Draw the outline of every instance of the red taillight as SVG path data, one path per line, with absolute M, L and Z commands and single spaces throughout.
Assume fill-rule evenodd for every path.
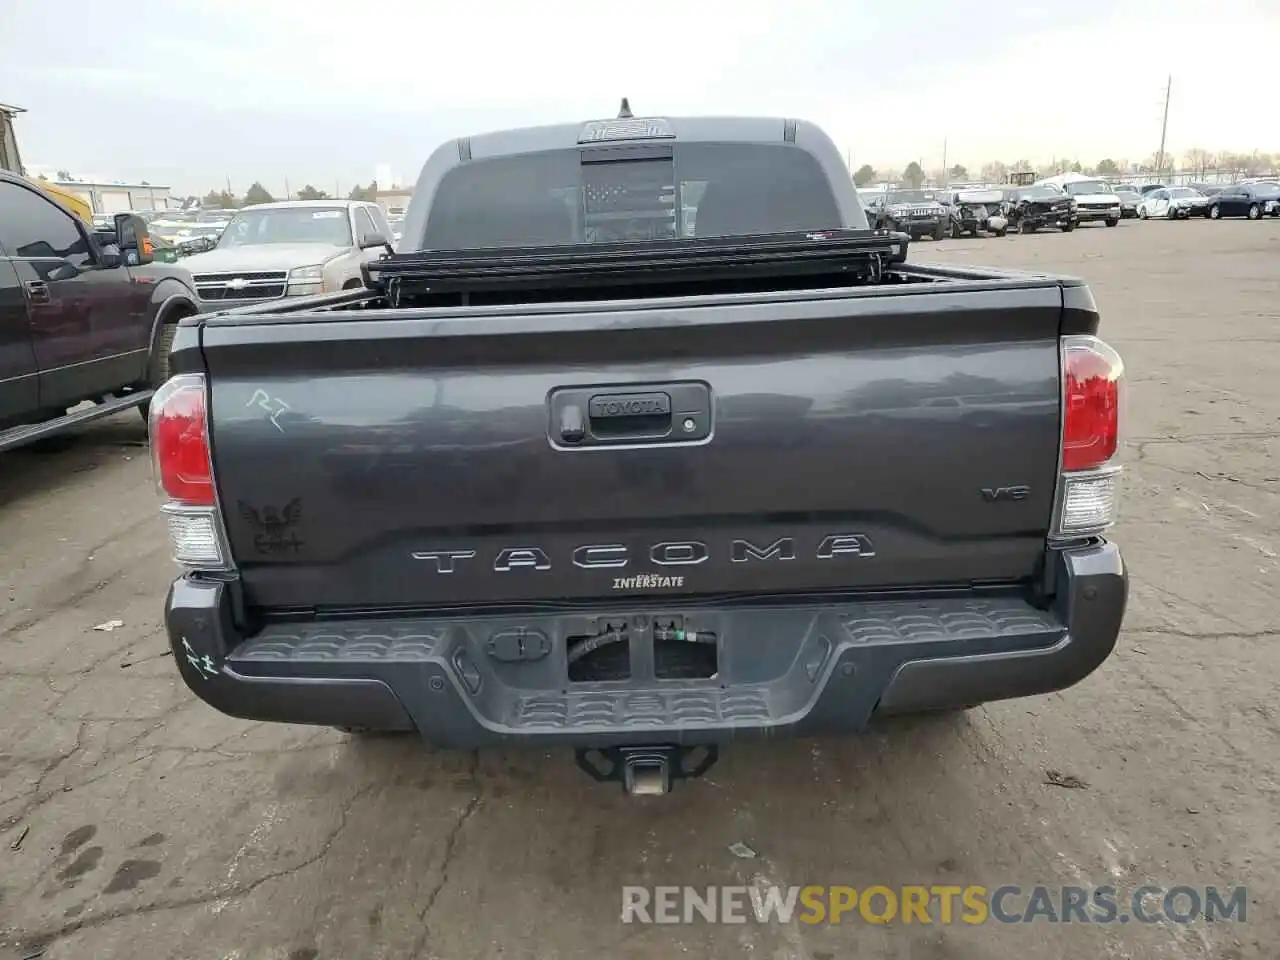
M 158 484 L 166 495 L 174 502 L 195 506 L 214 506 L 215 499 L 207 425 L 204 378 L 198 374 L 184 374 L 171 379 L 157 391 L 151 402 L 149 415 L 151 448 Z
M 1067 472 L 1091 469 L 1101 466 L 1114 457 L 1118 449 L 1124 389 L 1123 361 L 1112 348 L 1094 337 L 1068 337 L 1064 344 L 1064 392 L 1062 469 Z

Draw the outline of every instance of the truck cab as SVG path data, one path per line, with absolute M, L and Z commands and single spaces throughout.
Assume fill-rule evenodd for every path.
M 94 231 L 25 178 L 0 171 L 0 452 L 129 407 L 145 407 L 153 386 L 168 376 L 167 352 L 177 321 L 198 310 L 188 274 L 179 268 L 153 263 L 144 223 L 138 218 L 121 215 L 113 231 Z M 88 401 L 94 406 L 68 413 Z

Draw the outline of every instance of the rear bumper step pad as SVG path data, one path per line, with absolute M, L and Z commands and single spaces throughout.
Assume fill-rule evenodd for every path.
M 170 589 L 166 622 L 180 671 L 193 692 L 224 713 L 249 719 L 395 730 L 417 729 L 430 740 L 461 749 L 510 740 L 579 747 L 658 743 L 716 743 L 747 736 L 854 731 L 878 714 L 945 709 L 1063 689 L 1093 672 L 1114 648 L 1127 599 L 1127 579 L 1117 547 L 1104 543 L 1057 553 L 1059 593 L 1051 609 L 1039 610 L 1014 597 L 927 599 L 760 608 L 702 607 L 672 601 L 660 614 L 681 616 L 692 629 L 715 632 L 719 639 L 717 674 L 706 680 L 654 680 L 652 610 L 621 608 L 616 615 L 525 616 L 455 619 L 342 621 L 271 626 L 248 640 L 236 635 L 226 584 L 181 578 Z M 571 683 L 566 676 L 566 641 L 605 622 L 627 624 L 632 631 L 629 680 Z M 514 633 L 529 637 L 530 657 L 492 657 L 492 639 Z

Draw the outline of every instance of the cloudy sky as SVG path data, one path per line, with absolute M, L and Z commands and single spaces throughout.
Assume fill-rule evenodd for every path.
M 825 127 L 854 161 L 897 171 L 911 158 L 938 167 L 946 139 L 948 161 L 978 167 L 987 160 L 1145 158 L 1158 147 L 1164 83 L 1173 74 L 1169 149 L 1280 150 L 1274 60 L 1280 53 L 1280 0 L 1062 0 L 1041 6 L 1001 0 L 921 0 L 873 4 L 846 0 L 644 0 L 537 0 L 373 0 L 329 5 L 299 0 L 214 0 L 128 5 L 73 0 L 52 8 L 9 2 L 0 29 L 0 101 L 28 108 L 17 130 L 25 163 L 202 192 L 230 180 L 237 193 L 257 178 L 276 193 L 309 182 L 328 190 L 371 179 L 381 163 L 409 182 L 431 149 L 445 138 L 494 128 L 610 116 L 626 94 L 638 114 L 763 114 L 809 118 Z

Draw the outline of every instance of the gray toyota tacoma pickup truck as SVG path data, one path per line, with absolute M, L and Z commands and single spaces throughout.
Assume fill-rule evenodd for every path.
M 180 674 L 199 698 L 235 717 L 375 731 L 414 731 L 447 748 L 517 743 L 570 746 L 586 771 L 638 793 L 664 792 L 674 779 L 703 772 L 728 740 L 859 730 L 879 715 L 948 710 L 1064 689 L 1092 673 L 1113 650 L 1125 611 L 1128 579 L 1117 548 L 1103 537 L 1115 514 L 1124 378 L 1121 358 L 1097 336 L 1100 319 L 1088 287 L 1073 278 L 911 264 L 905 236 L 870 229 L 838 150 L 821 130 L 803 121 L 760 118 L 623 118 L 493 133 L 448 142 L 429 158 L 416 185 L 399 249 L 366 267 L 368 289 L 204 314 L 181 322 L 170 359 L 174 375 L 151 403 L 152 447 L 176 560 L 185 568 L 167 595 L 166 624 Z

